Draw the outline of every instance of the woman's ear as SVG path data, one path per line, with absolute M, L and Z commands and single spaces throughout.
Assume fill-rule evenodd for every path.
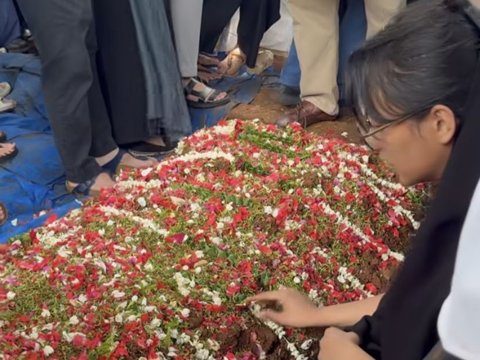
M 457 128 L 457 124 L 455 115 L 452 110 L 448 107 L 444 105 L 435 105 L 431 110 L 429 116 L 430 120 L 431 130 L 434 136 L 438 143 L 445 145 L 449 144 L 453 141 Z

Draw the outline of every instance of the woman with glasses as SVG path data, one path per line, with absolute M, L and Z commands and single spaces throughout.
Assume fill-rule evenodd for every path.
M 449 295 L 457 249 L 468 209 L 480 206 L 480 196 L 474 196 L 480 176 L 480 163 L 477 158 L 480 151 L 480 80 L 478 12 L 468 1 L 452 0 L 423 0 L 411 5 L 394 19 L 385 29 L 351 56 L 348 73 L 348 92 L 358 117 L 358 127 L 367 144 L 393 166 L 401 183 L 408 186 L 421 182 L 439 182 L 438 191 L 429 209 L 425 220 L 413 241 L 404 263 L 388 291 L 383 297 L 329 308 L 317 309 L 302 295 L 290 289 L 261 294 L 249 300 L 254 302 L 275 301 L 282 305 L 283 311 L 278 313 L 267 311 L 260 316 L 285 325 L 301 327 L 323 325 L 337 326 L 354 325 L 349 328 L 329 328 L 321 341 L 319 358 L 323 360 L 362 359 L 414 360 L 423 359 L 438 342 L 437 321 L 442 304 Z

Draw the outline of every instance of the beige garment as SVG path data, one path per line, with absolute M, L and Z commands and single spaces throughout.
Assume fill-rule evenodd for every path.
M 300 87 L 303 99 L 309 101 L 330 115 L 338 115 L 338 92 L 337 79 L 339 55 L 339 23 L 338 12 L 339 0 L 290 0 L 290 11 L 294 20 L 294 37 L 302 74 Z M 371 36 L 380 31 L 397 12 L 406 6 L 406 0 L 365 0 L 365 9 L 368 28 L 367 35 Z
M 198 74 L 197 61 L 199 52 L 199 48 L 201 25 L 203 5 L 203 0 L 170 0 L 171 16 L 175 45 L 180 72 L 183 78 L 192 77 L 196 77 Z

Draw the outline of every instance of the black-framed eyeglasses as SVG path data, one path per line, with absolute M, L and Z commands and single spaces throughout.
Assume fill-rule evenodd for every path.
M 397 118 L 390 120 L 382 125 L 375 125 L 372 121 L 370 117 L 366 113 L 360 114 L 354 106 L 354 114 L 356 118 L 357 124 L 358 129 L 362 138 L 365 140 L 381 132 L 390 127 L 398 125 L 403 122 L 415 117 L 431 109 L 434 105 L 429 105 L 417 110 L 401 116 Z

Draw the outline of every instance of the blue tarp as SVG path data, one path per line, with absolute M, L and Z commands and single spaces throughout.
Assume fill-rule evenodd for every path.
M 40 80 L 41 70 L 39 59 L 31 55 L 15 54 L 0 54 L 0 82 L 7 81 L 12 85 L 13 91 L 10 97 L 16 100 L 18 105 L 14 112 L 0 114 L 0 129 L 8 134 L 9 140 L 17 144 L 20 153 L 13 159 L 0 165 L 0 202 L 6 206 L 9 213 L 9 222 L 0 228 L 0 243 L 4 243 L 13 236 L 20 234 L 40 225 L 53 213 L 61 217 L 71 209 L 81 206 L 73 196 L 69 195 L 64 188 L 64 171 L 57 151 L 55 147 L 43 99 Z M 232 98 L 232 103 L 213 109 L 207 110 L 191 109 L 193 131 L 206 126 L 211 126 L 226 116 L 237 103 L 251 103 L 261 86 L 262 79 L 245 73 L 239 77 L 223 80 L 214 87 L 229 92 Z M 46 214 L 39 218 L 34 218 L 34 214 L 47 210 Z
M 45 109 L 40 82 L 40 61 L 32 55 L 14 54 L 1 54 L 0 59 L 0 82 L 7 81 L 12 85 L 13 91 L 10 97 L 16 100 L 18 105 L 14 112 L 0 114 L 0 129 L 8 135 L 10 141 L 15 142 L 19 150 L 18 154 L 13 160 L 0 164 L 0 202 L 6 206 L 9 214 L 9 222 L 0 228 L 0 243 L 6 242 L 10 237 L 27 231 L 31 228 L 40 225 L 53 211 L 60 215 L 72 208 L 79 206 L 74 197 L 66 193 L 64 186 L 64 172 L 54 143 Z M 51 210 L 41 218 L 34 219 L 33 215 L 44 210 Z

